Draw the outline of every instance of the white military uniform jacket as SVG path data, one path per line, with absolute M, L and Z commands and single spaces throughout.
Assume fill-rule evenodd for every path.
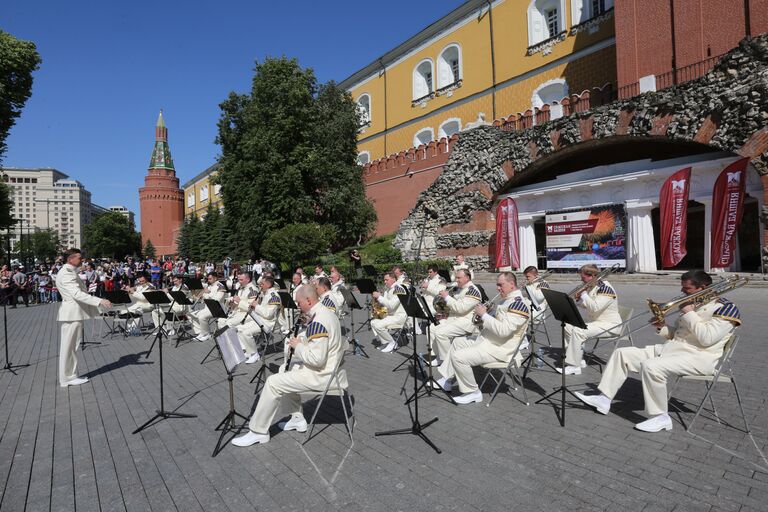
M 469 272 L 470 280 L 474 278 L 473 272 L 469 265 L 465 263 L 461 264 L 453 265 L 451 273 L 451 278 L 453 283 L 457 282 L 456 281 L 456 272 L 459 270 L 466 270 Z
M 239 289 L 238 290 L 237 295 L 240 299 L 239 303 L 233 308 L 233 315 L 226 321 L 230 325 L 237 325 L 242 323 L 244 318 L 246 317 L 249 309 L 249 299 L 255 298 L 258 294 L 258 290 L 252 282 L 247 285 Z
M 225 287 L 221 282 L 217 281 L 212 284 L 213 285 L 208 285 L 202 299 L 216 300 L 224 307 L 226 302 L 227 294 Z
M 550 288 L 549 284 L 546 280 L 542 280 L 534 284 L 530 284 L 526 285 L 527 292 L 538 309 L 533 310 L 534 317 L 544 312 L 547 307 L 547 303 L 543 293 L 541 290 Z
M 183 284 L 179 286 L 174 285 L 169 291 L 180 291 L 184 292 L 188 297 L 189 293 L 189 290 L 186 285 Z M 172 310 L 176 313 L 185 313 L 188 306 L 174 303 Z M 167 294 L 172 303 L 174 302 L 174 298 L 169 294 Z
M 332 283 L 332 287 L 331 291 L 332 297 L 337 307 L 337 315 L 340 316 L 343 311 L 343 307 L 345 303 L 345 300 L 341 290 L 346 288 L 343 280 L 339 280 L 338 282 Z
M 507 361 L 515 351 L 525 335 L 530 317 L 530 310 L 521 294 L 513 292 L 496 306 L 493 314 L 487 312 L 482 316 L 483 326 L 477 343 L 487 342 L 492 345 L 491 352 L 498 360 Z M 522 358 L 519 353 L 516 358 L 518 365 L 522 362 Z
M 339 309 L 336 302 L 332 291 L 330 290 L 320 295 L 319 300 L 321 304 L 336 315 L 339 316 Z
M 65 264 L 60 270 L 56 276 L 56 285 L 62 298 L 62 303 L 58 312 L 57 320 L 63 322 L 81 321 L 98 315 L 98 309 L 97 307 L 100 303 L 100 299 L 87 293 L 85 285 L 79 277 L 76 268 L 69 264 Z
M 304 332 L 299 334 L 301 342 L 296 346 L 291 362 L 290 373 L 297 372 L 302 384 L 306 384 L 309 389 L 323 389 L 346 348 L 346 342 L 342 341 L 339 321 L 335 314 L 320 303 L 316 303 L 310 311 L 309 315 L 311 319 Z M 340 377 L 342 387 L 347 388 L 346 376 L 344 372 Z
M 663 344 L 656 346 L 656 354 L 663 356 L 684 353 L 692 356 L 710 360 L 713 365 L 722 355 L 724 346 L 736 326 L 741 325 L 740 313 L 737 306 L 723 297 L 702 306 L 696 310 L 679 316 L 672 328 L 666 326 L 659 331 L 659 335 L 669 340 Z
M 610 284 L 606 281 L 601 280 L 598 285 L 594 287 L 587 293 L 582 294 L 578 305 L 585 310 L 584 319 L 586 323 L 598 323 L 603 324 L 608 327 L 617 325 L 622 322 L 619 312 L 616 292 Z
M 434 315 L 435 312 L 434 305 L 433 305 L 435 298 L 439 296 L 439 292 L 446 289 L 446 285 L 443 280 L 439 275 L 436 275 L 427 281 L 427 287 L 423 289 L 422 294 L 427 298 L 426 302 L 430 310 Z
M 398 297 L 402 295 L 407 295 L 407 291 L 404 286 L 401 285 L 396 282 L 382 294 L 378 297 L 378 302 L 386 307 L 388 311 L 388 316 L 392 317 L 400 322 L 405 322 L 407 319 L 407 314 Z
M 470 281 L 466 286 L 460 289 L 458 293 L 453 296 L 447 296 L 445 300 L 449 314 L 448 320 L 453 321 L 461 319 L 466 320 L 471 322 L 474 314 L 474 307 L 482 302 L 482 295 L 479 289 Z
M 262 294 L 258 304 L 253 308 L 253 312 L 258 318 L 267 331 L 272 331 L 278 319 L 281 308 L 281 300 L 277 289 L 271 288 Z M 245 324 L 256 322 L 249 314 L 245 320 Z

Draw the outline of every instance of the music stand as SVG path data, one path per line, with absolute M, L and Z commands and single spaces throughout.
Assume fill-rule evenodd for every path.
M 220 436 L 211 456 L 214 457 L 223 449 L 222 442 L 225 436 L 228 432 L 235 431 L 235 436 L 244 428 L 244 423 L 238 427 L 236 424 L 236 417 L 242 418 L 246 423 L 250 419 L 236 411 L 234 401 L 234 393 L 233 384 L 234 372 L 239 364 L 245 360 L 242 347 L 239 341 L 236 329 L 225 326 L 215 332 L 213 336 L 216 347 L 222 355 L 222 359 L 227 375 L 229 394 L 229 410 L 226 416 L 217 426 L 214 430 L 217 431 L 221 430 Z
M 14 365 L 10 362 L 9 355 L 9 347 L 7 323 L 7 303 L 12 292 L 10 292 L 11 288 L 10 287 L 3 290 L 0 300 L 2 302 L 3 312 L 3 316 L 5 355 L 5 364 L 2 370 L 7 370 L 16 375 L 15 369 L 22 368 L 30 366 L 30 364 L 24 364 Z
M 536 355 L 536 345 L 538 342 L 536 339 L 536 333 L 534 319 L 535 318 L 534 311 L 540 311 L 540 304 L 536 299 L 536 298 L 530 291 L 529 285 L 525 285 L 523 288 L 527 296 L 531 303 L 532 310 L 528 327 L 528 334 L 530 350 L 529 354 L 522 362 L 520 367 L 525 367 L 522 379 L 525 379 L 531 369 L 531 365 L 535 358 L 539 356 Z M 542 358 L 541 360 L 543 364 L 556 371 L 555 367 L 547 361 Z M 539 370 L 542 368 L 535 368 Z
M 354 311 L 363 309 L 363 306 L 360 305 L 353 293 L 349 289 L 342 287 L 340 291 L 350 311 L 350 336 L 347 337 L 347 341 L 352 345 L 352 353 L 355 355 L 359 355 L 369 359 L 369 355 L 365 351 L 362 346 L 356 338 L 354 315 Z
M 450 283 L 451 281 L 450 274 L 448 270 L 443 269 L 439 269 L 437 272 L 439 276 L 443 278 L 446 283 Z
M 134 435 L 151 425 L 157 420 L 173 418 L 193 418 L 197 415 L 184 414 L 171 411 L 166 411 L 164 407 L 164 391 L 163 368 L 163 346 L 162 339 L 164 331 L 164 325 L 168 318 L 164 317 L 153 342 L 153 344 L 159 340 L 159 365 L 160 387 L 160 409 L 156 409 L 156 414 L 135 430 L 133 432 Z M 171 310 L 175 301 L 171 301 L 165 292 L 157 291 L 142 292 L 148 302 L 158 307 L 162 304 L 171 304 Z M 151 350 L 151 346 L 148 355 Z
M 361 294 L 367 295 L 365 307 L 370 313 L 371 309 L 371 294 L 376 290 L 376 286 L 373 280 L 366 278 L 354 280 L 355 286 L 356 286 Z M 371 316 L 369 313 L 369 318 L 352 334 L 355 334 L 367 325 L 369 332 L 371 329 L 370 324 L 371 320 Z
M 286 290 L 287 288 L 285 281 L 281 278 L 274 278 L 274 282 L 276 286 L 280 289 Z
M 173 298 L 176 304 L 190 307 L 194 304 L 183 291 L 170 291 L 169 293 Z M 178 333 L 175 347 L 178 347 L 180 342 L 183 340 L 192 338 L 187 331 L 182 331 L 181 326 L 183 323 L 179 327 L 179 333 Z M 165 313 L 166 315 L 170 314 L 175 319 L 180 319 L 172 309 Z M 178 313 L 179 316 L 182 313 Z
M 377 272 L 374 266 L 372 265 L 363 265 L 362 267 L 364 275 L 371 277 L 375 277 L 377 276 Z
M 549 394 L 540 399 L 535 403 L 539 403 L 545 400 L 552 402 L 549 398 L 559 392 L 561 393 L 561 410 L 562 414 L 558 416 L 561 426 L 565 427 L 565 398 L 566 392 L 577 398 L 574 393 L 567 389 L 566 384 L 565 361 L 565 325 L 568 324 L 578 328 L 586 329 L 587 327 L 573 299 L 566 293 L 548 289 L 541 289 L 542 292 L 555 318 L 561 322 L 561 342 L 562 350 L 561 363 L 562 373 L 561 386 Z M 555 405 L 555 411 L 557 416 L 557 408 Z
M 112 306 L 129 304 L 131 301 L 130 297 L 127 291 L 123 290 L 116 290 L 112 291 L 104 291 L 104 298 L 110 301 L 114 305 Z M 119 311 L 112 311 L 113 315 L 109 315 L 112 320 L 111 325 L 104 316 L 102 319 L 109 329 L 109 332 L 103 335 L 102 338 L 115 335 L 121 330 L 124 334 L 126 331 L 116 320 L 118 317 Z
M 226 319 L 227 315 L 219 301 L 212 299 L 204 299 L 204 303 L 210 312 L 213 318 L 220 319 Z M 218 349 L 218 345 L 214 339 L 214 344 L 210 351 L 206 355 L 200 363 L 202 365 L 213 352 L 213 351 Z
M 442 451 L 425 435 L 424 430 L 439 419 L 436 417 L 422 425 L 419 418 L 419 404 L 417 368 L 420 364 L 416 346 L 416 339 L 415 318 L 427 318 L 418 300 L 413 300 L 411 295 L 405 296 L 398 296 L 402 305 L 414 321 L 412 325 L 413 333 L 413 348 L 412 352 L 413 370 L 413 391 L 412 400 L 414 404 L 414 413 L 411 414 L 412 423 L 411 427 L 407 428 L 376 432 L 375 436 L 410 434 L 418 436 L 438 453 Z M 410 414 L 410 406 L 408 401 L 406 404 L 409 408 Z
M 204 289 L 203 280 L 195 277 L 186 277 L 183 279 L 183 283 L 195 298 L 194 302 L 190 303 L 193 307 L 201 302 L 202 296 L 202 290 Z

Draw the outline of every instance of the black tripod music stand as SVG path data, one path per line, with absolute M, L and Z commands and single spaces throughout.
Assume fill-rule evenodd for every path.
M 355 310 L 362 310 L 364 306 L 361 306 L 352 292 L 346 288 L 341 288 L 341 293 L 344 298 L 346 304 L 349 308 L 350 312 L 350 331 L 347 340 L 352 345 L 351 349 L 353 354 L 363 356 L 361 357 L 370 358 L 357 339 L 356 336 L 354 317 Z
M 371 308 L 371 294 L 376 290 L 376 286 L 373 280 L 366 278 L 354 280 L 355 285 L 360 293 L 368 296 L 366 300 L 365 308 L 370 312 Z M 369 318 L 364 322 L 359 327 L 353 334 L 357 334 L 363 327 L 367 326 L 369 331 L 371 330 L 370 324 L 371 320 L 371 316 L 369 314 Z
M 164 327 L 167 317 L 164 317 L 153 342 L 153 346 L 158 341 L 159 353 L 160 398 L 160 409 L 156 409 L 156 414 L 132 433 L 135 434 L 155 423 L 156 420 L 160 420 L 172 418 L 194 418 L 196 415 L 178 413 L 171 411 L 166 411 L 164 407 L 164 391 L 163 368 L 163 346 L 162 339 L 164 332 Z M 158 306 L 162 304 L 170 304 L 171 310 L 175 301 L 171 301 L 166 293 L 161 291 L 150 291 L 142 293 L 149 303 Z
M 193 277 L 185 277 L 183 280 L 184 284 L 194 297 L 197 292 L 199 292 L 204 289 L 204 287 L 201 279 Z M 193 306 L 201 302 L 202 296 L 201 292 L 196 298 L 194 302 L 191 303 Z
M 531 303 L 531 314 L 528 326 L 528 336 L 530 349 L 530 353 L 522 362 L 520 366 L 525 368 L 522 377 L 523 381 L 531 370 L 531 365 L 538 356 L 536 354 L 536 344 L 538 344 L 536 337 L 536 333 L 534 319 L 534 312 L 540 310 L 540 304 L 536 301 L 534 296 L 530 292 L 528 285 L 523 287 L 527 296 Z M 541 360 L 543 364 L 549 367 L 552 371 L 556 371 L 555 367 L 547 361 L 542 358 Z M 543 368 L 534 368 L 540 370 Z
M 239 364 L 245 360 L 242 347 L 239 341 L 237 334 L 236 329 L 225 326 L 215 332 L 213 336 L 217 348 L 222 355 L 222 359 L 227 375 L 229 394 L 229 410 L 226 416 L 217 426 L 214 430 L 221 431 L 220 436 L 211 456 L 213 457 L 217 456 L 223 448 L 222 442 L 227 433 L 234 431 L 236 436 L 242 430 L 245 424 L 237 425 L 235 420 L 239 417 L 246 422 L 250 419 L 236 411 L 234 401 L 234 393 L 233 384 L 234 372 Z
M 5 364 L 2 370 L 7 370 L 16 375 L 15 369 L 22 368 L 30 366 L 30 364 L 21 364 L 13 365 L 10 360 L 9 351 L 9 344 L 7 324 L 7 303 L 12 292 L 8 292 L 9 288 L 2 292 L 0 298 L 0 302 L 2 302 L 3 312 L 4 339 L 5 351 Z
M 565 403 L 566 392 L 577 398 L 566 386 L 565 359 L 565 325 L 568 324 L 578 328 L 586 329 L 587 327 L 583 320 L 573 299 L 567 294 L 562 292 L 546 289 L 541 290 L 552 312 L 554 317 L 561 322 L 561 335 L 562 357 L 561 361 L 562 375 L 561 386 L 549 394 L 540 399 L 535 403 L 539 403 L 546 400 L 552 402 L 555 407 L 555 411 L 557 416 L 557 407 L 549 397 L 561 392 L 560 406 L 562 412 L 558 416 L 561 426 L 565 426 Z
M 227 315 L 220 303 L 218 301 L 211 299 L 204 299 L 204 303 L 210 312 L 213 318 L 217 319 L 226 319 Z M 219 349 L 218 345 L 214 339 L 214 344 L 210 351 L 206 355 L 201 361 L 200 364 L 204 364 L 208 358 L 214 351 Z M 221 357 L 221 353 L 219 350 L 220 355 Z
M 438 453 L 442 451 L 425 435 L 424 430 L 439 419 L 436 417 L 423 424 L 419 420 L 419 401 L 417 368 L 421 365 L 417 352 L 415 320 L 412 326 L 413 332 L 413 352 L 411 357 L 413 362 L 413 388 L 412 401 L 414 405 L 413 413 L 410 408 L 410 403 L 406 402 L 411 417 L 412 425 L 407 428 L 376 432 L 375 436 L 410 434 L 418 436 Z M 427 318 L 419 302 L 409 295 L 404 296 L 399 296 L 402 304 L 406 311 L 413 319 L 418 318 Z
M 127 291 L 123 290 L 116 290 L 112 291 L 104 291 L 104 298 L 108 300 L 115 306 L 122 306 L 130 303 L 131 301 L 130 297 Z M 115 320 L 119 312 L 117 311 L 113 311 L 112 321 L 111 325 L 103 316 L 103 320 L 109 328 L 109 332 L 102 336 L 102 338 L 114 335 L 120 332 L 124 333 L 127 331 Z

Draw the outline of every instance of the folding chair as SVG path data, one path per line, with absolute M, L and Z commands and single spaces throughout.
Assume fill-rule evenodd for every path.
M 723 354 L 716 365 L 712 373 L 708 375 L 686 375 L 678 376 L 669 394 L 670 399 L 680 381 L 699 381 L 704 383 L 706 390 L 705 394 L 698 406 L 693 418 L 688 426 L 685 427 L 686 431 L 690 431 L 696 419 L 697 419 L 704 407 L 704 403 L 709 399 L 712 408 L 712 412 L 718 424 L 723 424 L 720 419 L 715 406 L 712 396 L 712 392 L 716 384 L 721 381 L 726 382 L 730 382 L 733 386 L 736 397 L 741 413 L 745 428 L 744 432 L 751 437 L 751 433 L 735 379 L 732 366 L 732 356 L 740 337 L 734 331 L 726 343 L 723 350 Z M 682 413 L 680 408 L 671 403 L 669 404 Z
M 513 385 L 508 386 L 510 390 L 517 390 L 516 382 L 519 382 L 523 395 L 523 402 L 526 406 L 530 405 L 522 378 L 519 376 L 515 359 L 525 338 L 524 337 L 510 358 L 507 362 L 495 362 L 483 364 L 482 368 L 488 370 L 479 387 L 481 390 L 489 377 L 495 382 L 495 387 L 491 394 L 490 399 L 486 406 L 489 407 L 497 395 L 501 387 L 506 382 L 507 374 L 513 379 Z M 499 372 L 498 379 L 494 374 L 494 370 Z M 517 399 L 509 390 L 508 394 L 514 398 Z
M 125 338 L 129 335 L 129 331 L 128 326 L 130 322 L 136 321 L 140 324 L 139 327 L 140 330 L 146 328 L 143 317 L 143 312 L 133 312 L 125 311 L 127 312 L 118 313 L 118 319 L 125 323 L 124 331 L 123 333 Z
M 307 433 L 302 444 L 306 444 L 312 437 L 312 433 L 314 429 L 316 417 L 327 395 L 339 397 L 343 409 L 345 424 L 351 442 L 354 443 L 353 434 L 353 430 L 355 421 L 353 400 L 347 388 L 343 388 L 341 384 L 342 380 L 346 380 L 346 371 L 342 368 L 347 349 L 341 352 L 335 368 L 332 373 L 324 390 L 322 393 L 314 393 L 319 399 L 309 423 Z M 348 412 L 345 401 L 345 395 L 349 403 L 349 412 Z
M 546 336 L 549 348 L 551 347 L 551 343 L 547 328 L 546 320 L 550 317 L 550 313 L 548 308 L 538 313 L 534 313 L 533 318 L 533 329 L 534 333 L 542 333 Z
M 602 368 L 606 361 L 594 353 L 597 348 L 608 343 L 613 343 L 613 349 L 614 351 L 622 340 L 628 339 L 630 347 L 634 345 L 628 321 L 633 315 L 634 309 L 622 306 L 618 306 L 619 314 L 623 323 L 609 331 L 592 338 L 594 342 L 591 348 L 587 347 L 589 340 L 586 340 L 584 344 L 584 359 L 591 363 L 595 363 L 599 368 L 601 374 Z

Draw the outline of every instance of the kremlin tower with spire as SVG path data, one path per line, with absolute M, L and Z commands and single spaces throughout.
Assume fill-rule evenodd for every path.
M 140 201 L 140 213 L 142 248 L 150 239 L 158 257 L 175 255 L 176 251 L 176 239 L 183 220 L 183 192 L 179 186 L 179 180 L 176 175 L 168 143 L 167 131 L 161 109 L 156 126 L 156 139 L 144 187 L 139 189 Z

